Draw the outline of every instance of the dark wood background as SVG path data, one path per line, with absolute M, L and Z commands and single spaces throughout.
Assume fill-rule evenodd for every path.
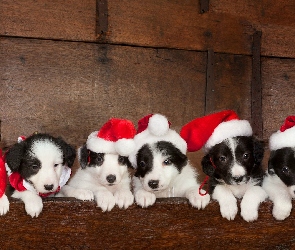
M 176 131 L 192 119 L 221 109 L 234 109 L 242 119 L 248 119 L 255 125 L 256 135 L 267 142 L 269 135 L 279 129 L 286 116 L 294 114 L 295 74 L 295 3 L 270 0 L 255 1 L 247 0 L 210 0 L 209 11 L 201 12 L 201 0 L 61 0 L 57 1 L 35 0 L 24 0 L 20 1 L 0 0 L 0 97 L 1 141 L 6 147 L 14 143 L 19 135 L 29 135 L 36 131 L 62 136 L 65 140 L 77 147 L 83 143 L 91 132 L 97 130 L 111 117 L 127 118 L 134 122 L 149 113 L 161 113 L 167 116 Z M 198 212 L 188 206 L 186 201 L 177 202 L 168 200 L 160 201 L 154 208 L 143 210 L 135 206 L 125 211 L 116 211 L 102 214 L 93 204 L 69 200 L 47 201 L 40 218 L 32 220 L 25 215 L 22 204 L 13 201 L 8 215 L 0 219 L 8 228 L 0 239 L 8 249 L 7 239 L 18 239 L 13 233 L 24 235 L 25 239 L 18 249 L 30 248 L 47 243 L 49 248 L 78 249 L 94 249 L 95 243 L 102 248 L 105 240 L 110 248 L 128 246 L 133 242 L 138 249 L 145 246 L 179 248 L 205 248 L 215 246 L 223 248 L 230 238 L 232 249 L 240 244 L 254 248 L 271 247 L 290 250 L 294 239 L 289 232 L 294 218 L 290 218 L 283 222 L 276 222 L 271 216 L 271 203 L 263 205 L 261 220 L 249 224 L 239 219 L 230 223 L 221 218 L 217 204 L 213 202 L 204 211 Z M 199 163 L 203 152 L 194 153 L 188 155 L 203 179 Z M 165 231 L 159 220 L 168 220 L 169 230 Z M 64 238 L 59 233 L 62 227 L 67 229 Z M 54 242 L 55 233 L 58 240 L 62 239 L 63 245 Z M 42 239 L 48 232 L 53 238 L 46 240 Z M 252 233 L 243 237 L 246 229 Z M 117 240 L 107 239 L 109 234 Z M 268 155 L 266 151 L 265 168 Z M 282 237 L 284 231 L 288 236 Z M 268 235 L 270 229 L 275 230 Z

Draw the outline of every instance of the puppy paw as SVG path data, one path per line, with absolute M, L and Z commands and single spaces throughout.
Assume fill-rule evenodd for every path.
M 246 207 L 248 206 L 242 206 L 241 204 L 241 215 L 244 220 L 248 222 L 250 222 L 254 221 L 258 219 L 258 209 L 254 208 L 250 207 L 252 206 Z
M 111 211 L 115 205 L 115 198 L 111 192 L 107 191 L 100 191 L 95 194 L 95 195 L 97 206 L 101 208 L 103 212 L 107 211 Z
M 35 197 L 35 198 L 27 202 L 25 202 L 25 209 L 28 215 L 29 215 L 33 218 L 34 217 L 38 217 L 41 212 L 43 208 L 43 203 L 41 197 Z
M 235 217 L 238 211 L 237 202 L 235 198 L 231 199 L 227 199 L 222 201 L 224 202 L 219 202 L 220 206 L 220 210 L 222 217 L 227 219 L 230 220 L 234 220 Z
M 290 215 L 292 207 L 292 203 L 291 202 L 288 202 L 284 203 L 277 203 L 279 204 L 274 203 L 274 205 L 272 213 L 275 219 L 279 220 L 283 220 L 287 218 Z
M 143 208 L 150 206 L 154 204 L 156 200 L 156 197 L 154 193 L 148 192 L 144 190 L 140 189 L 142 190 L 138 190 L 135 194 L 135 199 L 137 204 Z
M 211 195 L 207 194 L 203 196 L 202 197 L 199 193 L 199 190 L 197 189 L 198 190 L 193 190 L 188 192 L 186 196 L 188 200 L 189 200 L 193 207 L 196 207 L 198 209 L 203 209 L 207 206 L 210 201 L 210 196 Z
M 114 194 L 115 199 L 115 203 L 121 208 L 127 209 L 130 205 L 132 205 L 134 201 L 134 197 L 131 191 L 129 190 L 122 190 L 124 191 L 119 191 Z
M 75 198 L 80 200 L 87 201 L 93 201 L 94 199 L 94 195 L 92 191 L 91 190 L 83 189 L 77 189 L 74 195 Z
M 9 201 L 6 195 L 4 194 L 0 199 L 0 215 L 2 215 L 6 214 L 9 210 Z

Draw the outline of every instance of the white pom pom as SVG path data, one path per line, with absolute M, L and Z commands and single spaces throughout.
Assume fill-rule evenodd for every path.
M 169 123 L 166 117 L 162 115 L 158 114 L 154 114 L 149 120 L 148 128 L 151 134 L 158 136 L 162 136 L 166 134 L 169 130 Z
M 123 139 L 125 138 L 121 139 L 116 142 L 115 143 L 115 148 L 117 153 L 122 156 L 129 156 L 135 149 L 135 141 L 134 143 L 133 139 Z

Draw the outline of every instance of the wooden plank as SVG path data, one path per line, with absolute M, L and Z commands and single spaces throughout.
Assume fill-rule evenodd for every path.
M 16 142 L 16 138 L 21 134 L 29 135 L 35 131 L 52 133 L 54 135 L 60 135 L 74 145 L 79 146 L 86 140 L 90 132 L 97 130 L 111 117 L 120 117 L 132 120 L 137 125 L 137 120 L 150 113 L 160 113 L 166 115 L 171 122 L 173 128 L 179 131 L 182 126 L 192 118 L 203 115 L 204 106 L 206 68 L 206 53 L 189 51 L 157 49 L 133 48 L 132 47 L 55 41 L 45 41 L 25 39 L 13 39 L 1 38 L 0 43 L 0 100 L 0 112 L 2 139 L 9 144 Z
M 11 36 L 31 37 L 38 38 L 71 40 L 82 41 L 95 41 L 96 39 L 95 29 L 96 25 L 96 0 L 55 0 L 51 1 L 41 0 L 24 0 L 20 1 L 2 0 L 0 2 L 0 35 Z
M 113 249 L 126 249 L 130 248 L 137 249 L 222 249 L 270 249 L 294 249 L 294 233 L 293 226 L 295 222 L 295 213 L 293 209 L 289 218 L 281 222 L 275 220 L 271 214 L 272 203 L 268 202 L 263 203 L 259 209 L 259 220 L 251 223 L 245 222 L 238 214 L 233 222 L 220 217 L 219 206 L 216 202 L 212 202 L 203 210 L 199 211 L 189 205 L 186 199 L 180 198 L 158 199 L 155 205 L 146 209 L 141 208 L 134 204 L 126 210 L 121 210 L 116 207 L 110 212 L 103 213 L 93 202 L 83 202 L 72 199 L 50 198 L 44 201 L 44 208 L 39 217 L 33 219 L 25 213 L 23 204 L 17 201 L 13 201 L 8 214 L 0 218 L 3 229 L 0 236 L 1 249 Z
M 267 58 L 263 58 L 262 63 L 262 76 L 263 90 L 262 94 L 263 98 L 263 117 L 264 125 L 263 137 L 268 139 L 271 134 L 279 130 L 284 121 L 286 117 L 290 115 L 294 115 L 295 89 L 295 59 L 283 59 Z

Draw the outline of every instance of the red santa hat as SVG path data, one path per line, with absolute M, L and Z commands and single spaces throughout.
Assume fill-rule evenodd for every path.
M 187 143 L 188 147 L 188 151 L 193 152 L 198 150 L 204 147 L 205 151 L 207 151 L 215 145 L 219 143 L 228 138 L 239 136 L 251 136 L 253 132 L 250 123 L 246 120 L 239 120 L 238 115 L 234 111 L 230 110 L 226 110 L 219 112 L 195 119 L 182 127 L 180 134 Z
M 168 141 L 172 143 L 176 147 L 184 154 L 186 154 L 187 146 L 186 142 L 181 137 L 175 130 L 170 129 L 171 124 L 166 117 L 160 114 L 149 114 L 138 121 L 138 128 L 137 133 L 134 138 L 134 141 L 136 145 L 134 152 L 130 154 L 129 159 L 135 168 L 136 166 L 136 156 L 138 151 L 144 144 L 149 143 L 154 143 L 160 141 Z
M 112 118 L 107 122 L 105 123 L 99 131 L 92 132 L 88 137 L 86 144 L 86 147 L 90 150 L 97 153 L 107 153 L 118 154 L 124 156 L 128 156 L 135 148 L 135 144 L 133 139 L 136 133 L 136 130 L 133 123 L 131 121 L 124 119 Z
M 285 120 L 284 124 L 281 126 L 280 130 L 279 130 L 271 135 L 269 141 L 269 146 L 270 150 L 275 150 L 286 147 L 295 147 L 295 116 L 288 116 Z

